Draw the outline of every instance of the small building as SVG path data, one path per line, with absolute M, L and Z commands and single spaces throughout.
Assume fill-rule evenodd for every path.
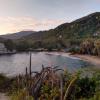
M 7 50 L 4 44 L 2 43 L 0 43 L 0 54 L 6 53 L 7 51 Z

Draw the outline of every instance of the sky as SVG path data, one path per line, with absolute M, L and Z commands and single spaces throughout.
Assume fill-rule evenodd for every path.
M 95 12 L 100 12 L 100 0 L 0 0 L 0 35 L 3 34 L 12 33 L 25 30 L 31 30 L 35 31 L 46 30 L 54 28 L 63 23 L 70 22 L 74 20 Z

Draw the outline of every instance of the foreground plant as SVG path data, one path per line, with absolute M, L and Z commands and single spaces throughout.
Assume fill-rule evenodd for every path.
M 26 89 L 21 89 L 23 90 L 20 90 L 12 94 L 11 99 L 12 100 L 34 100 L 32 96 L 31 97 Z
M 20 76 L 16 78 L 17 77 L 10 79 L 6 78 L 3 76 L 0 77 L 1 80 L 0 81 L 1 86 L 3 86 L 4 87 L 0 87 L 1 88 L 4 90 L 6 86 L 8 86 L 8 92 L 9 92 L 11 96 L 11 100 L 100 100 L 100 72 L 98 71 L 91 71 L 87 70 L 75 73 L 69 73 L 66 71 L 65 71 L 60 74 L 56 73 L 57 70 L 61 70 L 56 67 L 57 69 L 49 67 L 45 68 L 43 67 L 41 72 L 36 73 L 36 75 L 31 77 L 31 79 L 25 76 Z M 9 82 L 9 84 L 7 85 L 7 82 Z

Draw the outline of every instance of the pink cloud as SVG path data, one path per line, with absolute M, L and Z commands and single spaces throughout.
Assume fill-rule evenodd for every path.
M 30 17 L 5 17 L 7 18 L 1 17 L 0 20 L 0 34 L 6 33 L 19 32 L 17 31 L 28 30 L 32 30 L 36 31 L 43 30 L 47 30 L 55 27 L 65 22 L 65 20 L 50 20 L 52 19 L 44 20 L 40 20 Z

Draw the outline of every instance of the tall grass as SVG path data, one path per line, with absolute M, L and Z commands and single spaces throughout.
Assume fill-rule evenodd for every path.
M 98 71 L 89 71 L 88 69 L 86 73 L 86 71 L 74 73 L 74 74 L 66 72 L 62 73 L 62 76 L 58 75 L 59 74 L 54 72 L 56 71 L 53 71 L 53 77 L 52 79 L 52 75 L 51 71 L 50 73 L 48 72 L 47 76 L 45 78 L 42 82 L 39 82 L 40 85 L 36 84 L 35 85 L 41 86 L 36 94 L 33 95 L 32 90 L 34 86 L 34 85 L 40 76 L 41 79 L 41 74 L 38 73 L 38 75 L 30 77 L 32 78 L 30 80 L 30 78 L 26 80 L 26 76 L 20 76 L 19 78 L 17 77 L 11 79 L 6 77 L 2 74 L 0 74 L 0 90 L 7 90 L 10 94 L 11 100 L 35 100 L 34 97 L 35 99 L 34 95 L 37 96 L 37 100 L 61 100 L 59 99 L 66 100 L 100 100 L 100 72 Z M 88 73 L 90 74 L 85 74 Z M 44 75 L 46 75 L 45 73 Z
M 34 100 L 32 96 L 31 97 L 26 89 L 21 89 L 23 90 L 20 90 L 16 92 L 11 95 L 11 100 Z

